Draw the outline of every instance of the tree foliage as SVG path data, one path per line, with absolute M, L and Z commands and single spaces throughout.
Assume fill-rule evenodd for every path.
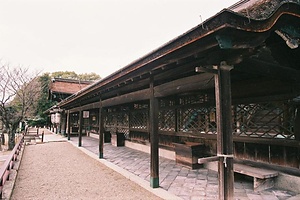
M 97 74 L 93 72 L 92 73 L 88 73 L 78 74 L 73 71 L 57 71 L 59 72 L 55 72 L 51 73 L 51 77 L 56 78 L 72 79 L 76 80 L 91 81 L 100 79 L 101 77 Z
M 92 73 L 88 73 L 78 74 L 78 79 L 81 80 L 88 81 L 99 80 L 100 78 L 101 77 L 97 74 L 93 72 Z
M 34 117 L 36 119 L 31 120 L 32 123 L 30 124 L 33 126 L 41 126 L 46 125 L 48 117 L 48 115 L 44 113 L 47 110 L 53 106 L 56 103 L 48 99 L 49 85 L 51 78 L 49 73 L 45 73 L 37 78 L 40 85 L 41 90 L 40 95 L 37 101 L 37 104 L 35 108 Z
M 78 75 L 73 71 L 59 71 L 51 73 L 51 77 L 56 78 L 71 79 L 78 79 Z

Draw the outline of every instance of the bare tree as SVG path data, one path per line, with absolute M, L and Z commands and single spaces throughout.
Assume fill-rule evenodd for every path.
M 37 75 L 30 74 L 28 70 L 21 67 L 12 68 L 8 65 L 2 65 L 0 71 L 0 113 L 1 119 L 6 130 L 9 138 L 9 149 L 13 148 L 15 144 L 15 134 L 17 130 L 19 125 L 25 118 L 27 113 L 31 106 L 33 106 L 37 99 L 40 93 L 40 87 L 37 80 Z

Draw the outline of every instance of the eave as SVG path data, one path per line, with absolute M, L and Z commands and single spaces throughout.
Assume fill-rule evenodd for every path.
M 250 19 L 244 16 L 229 10 L 224 10 L 187 32 L 121 69 L 99 81 L 69 97 L 57 105 L 63 108 L 71 108 L 84 104 L 97 102 L 100 98 L 105 99 L 111 98 L 135 91 L 148 88 L 150 74 L 155 76 L 158 85 L 171 80 L 175 73 L 166 73 L 170 77 L 164 77 L 160 76 L 167 67 L 179 73 L 183 73 L 180 69 L 180 65 L 185 65 L 191 70 L 193 66 L 204 65 L 213 65 L 218 64 L 224 60 L 228 61 L 233 65 L 238 64 L 247 57 L 255 54 L 255 48 L 263 44 L 270 35 L 277 29 L 285 26 L 287 22 L 292 26 L 296 27 L 300 27 L 300 5 L 293 3 L 284 3 L 266 19 L 260 20 Z M 231 41 L 231 47 L 222 46 L 222 37 Z M 184 73 L 193 73 L 191 71 Z M 221 42 L 218 38 L 221 38 Z

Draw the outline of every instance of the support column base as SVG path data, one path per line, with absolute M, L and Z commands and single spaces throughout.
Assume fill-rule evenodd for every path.
M 103 159 L 104 158 L 103 153 L 99 153 L 99 159 Z
M 150 187 L 154 188 L 158 188 L 159 186 L 159 178 L 158 177 L 154 178 L 155 177 L 150 177 Z

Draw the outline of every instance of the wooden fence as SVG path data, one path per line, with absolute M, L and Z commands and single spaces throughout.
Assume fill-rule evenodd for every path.
M 17 161 L 17 158 L 21 150 L 22 146 L 24 142 L 24 136 L 22 135 L 12 151 L 9 155 L 4 164 L 1 168 L 0 171 L 0 199 L 2 199 L 3 189 L 4 185 L 9 179 L 11 171 L 14 167 L 15 161 Z

